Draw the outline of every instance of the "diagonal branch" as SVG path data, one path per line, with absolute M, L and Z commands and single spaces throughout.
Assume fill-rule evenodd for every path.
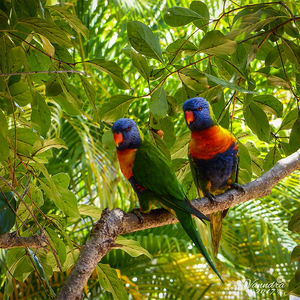
M 141 223 L 136 215 L 132 213 L 126 213 L 118 208 L 116 208 L 110 211 L 106 208 L 102 213 L 101 218 L 93 226 L 89 240 L 83 244 L 80 254 L 69 276 L 55 298 L 57 300 L 78 300 L 82 299 L 82 292 L 85 285 L 101 258 L 114 248 L 116 238 L 121 234 L 128 233 L 136 231 L 165 225 L 178 222 L 176 218 L 170 213 L 163 209 L 152 210 L 149 214 L 142 214 L 145 222 Z M 244 185 L 245 194 L 235 190 L 230 190 L 216 197 L 217 203 L 211 203 L 207 197 L 191 201 L 202 213 L 207 214 L 224 210 L 243 202 L 270 194 L 273 187 L 281 180 L 300 168 L 300 149 L 298 151 L 287 157 L 277 162 L 275 166 L 267 172 L 255 180 Z

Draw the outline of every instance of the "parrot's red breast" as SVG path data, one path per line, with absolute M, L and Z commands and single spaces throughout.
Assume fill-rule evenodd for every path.
M 134 161 L 135 153 L 138 150 L 136 149 L 127 149 L 120 151 L 118 149 L 117 153 L 120 166 L 122 172 L 126 179 L 128 179 L 132 177 L 133 176 L 133 172 L 132 170 Z
M 235 139 L 233 135 L 227 130 L 220 126 L 216 125 L 205 130 L 199 131 L 193 131 L 191 134 L 190 149 L 189 147 L 191 156 L 197 159 L 205 160 L 209 160 L 214 158 L 217 154 L 225 152 L 234 142 L 235 144 Z M 237 147 L 237 143 L 234 149 L 234 151 Z

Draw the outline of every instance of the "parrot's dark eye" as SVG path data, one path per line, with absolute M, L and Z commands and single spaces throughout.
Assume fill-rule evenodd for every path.
M 128 126 L 127 129 L 127 131 L 131 131 L 131 126 Z
M 202 110 L 202 107 L 200 105 L 197 110 L 200 111 Z

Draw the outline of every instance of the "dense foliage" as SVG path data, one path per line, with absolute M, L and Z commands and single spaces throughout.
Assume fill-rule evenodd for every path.
M 209 101 L 220 124 L 231 131 L 239 141 L 240 161 L 239 182 L 243 184 L 267 172 L 278 160 L 300 149 L 300 119 L 299 112 L 300 78 L 300 15 L 298 5 L 291 2 L 249 3 L 198 1 L 189 2 L 172 0 L 154 1 L 91 1 L 77 0 L 56 4 L 46 0 L 2 0 L 0 6 L 0 235 L 15 230 L 16 236 L 25 237 L 44 235 L 48 245 L 37 249 L 23 248 L 1 250 L 0 299 L 39 299 L 52 298 L 63 283 L 79 253 L 81 244 L 87 239 L 93 222 L 99 218 L 103 208 L 119 207 L 128 211 L 136 206 L 136 198 L 131 188 L 119 171 L 110 127 L 115 120 L 124 116 L 134 119 L 149 138 L 170 160 L 190 199 L 197 198 L 187 159 L 187 148 L 190 134 L 184 122 L 181 106 L 186 99 L 199 95 Z M 300 240 L 292 231 L 299 232 L 300 210 L 296 211 L 300 197 L 299 173 L 287 178 L 274 188 L 270 196 L 245 203 L 231 209 L 224 221 L 220 252 L 215 262 L 226 284 L 222 285 L 205 264 L 178 224 L 131 234 L 117 240 L 125 246 L 120 250 L 112 250 L 99 264 L 84 291 L 87 299 L 195 299 L 221 296 L 225 299 L 271 298 L 270 290 L 245 291 L 245 280 L 269 283 L 278 280 L 287 287 L 272 290 L 274 299 L 285 299 L 285 292 L 300 295 L 299 273 L 292 262 L 300 259 L 299 246 L 291 253 Z M 202 238 L 211 253 L 208 228 L 197 223 Z M 163 139 L 157 133 L 163 131 Z

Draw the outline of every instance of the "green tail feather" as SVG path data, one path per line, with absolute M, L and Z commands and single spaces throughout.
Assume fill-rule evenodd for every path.
M 201 253 L 205 258 L 208 263 L 223 283 L 224 283 L 214 264 L 209 255 L 201 239 L 199 234 L 196 229 L 195 225 L 193 221 L 190 213 L 182 211 L 183 210 L 176 210 L 175 212 L 178 219 L 184 229 L 196 246 Z

